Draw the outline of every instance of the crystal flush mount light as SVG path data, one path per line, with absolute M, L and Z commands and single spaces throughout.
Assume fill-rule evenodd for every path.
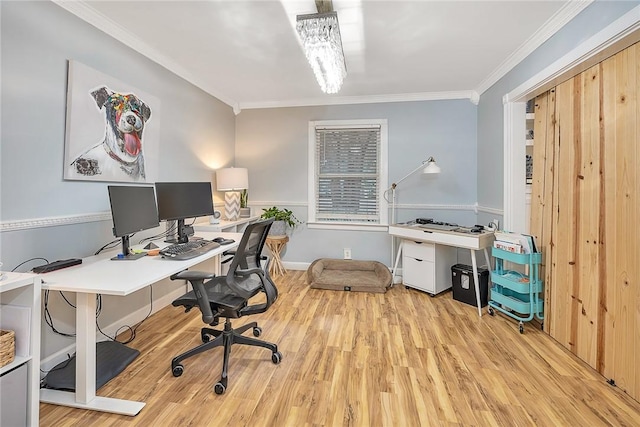
M 317 80 L 323 92 L 328 93 L 337 93 L 340 89 L 346 74 L 346 67 L 339 27 L 337 13 L 333 12 L 302 15 L 298 15 L 296 28 L 302 42 L 305 54 L 313 70 Z

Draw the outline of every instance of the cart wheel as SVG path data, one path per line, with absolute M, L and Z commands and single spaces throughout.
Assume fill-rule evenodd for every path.
M 496 315 L 495 314 L 495 313 L 494 309 L 490 307 L 488 310 L 488 314 L 492 316 Z
M 520 334 L 523 334 L 524 332 L 524 327 L 522 323 L 522 321 L 519 325 L 519 330 Z

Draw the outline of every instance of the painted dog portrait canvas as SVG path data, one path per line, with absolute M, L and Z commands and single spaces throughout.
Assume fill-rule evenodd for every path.
M 75 61 L 70 61 L 67 100 L 67 119 L 64 174 L 65 179 L 129 182 L 155 182 L 158 151 L 158 133 L 159 100 L 100 72 Z

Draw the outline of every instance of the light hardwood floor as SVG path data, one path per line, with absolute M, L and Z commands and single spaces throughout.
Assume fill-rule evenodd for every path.
M 453 300 L 450 291 L 435 297 L 397 285 L 384 294 L 355 293 L 313 290 L 305 283 L 305 272 L 295 271 L 276 279 L 281 297 L 267 313 L 234 321 L 234 327 L 256 319 L 263 330 L 262 339 L 277 343 L 284 359 L 279 365 L 272 364 L 269 350 L 253 347 L 235 346 L 232 351 L 227 392 L 220 396 L 213 393 L 212 386 L 219 378 L 222 360 L 221 348 L 184 360 L 185 372 L 177 379 L 170 372 L 171 357 L 198 344 L 201 321 L 197 309 L 185 314 L 180 308 L 165 307 L 141 325 L 131 345 L 142 353 L 123 373 L 98 390 L 98 395 L 146 401 L 146 406 L 135 418 L 40 404 L 41 426 L 119 426 L 123 425 L 164 426 L 640 426 L 640 404 L 616 388 L 607 384 L 605 379 L 532 324 L 525 324 L 525 334 L 519 334 L 516 321 L 505 317 L 478 316 L 475 308 Z

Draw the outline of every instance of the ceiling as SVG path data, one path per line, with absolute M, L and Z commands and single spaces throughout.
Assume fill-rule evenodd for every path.
M 311 0 L 125 1 L 81 1 L 67 2 L 54 0 L 56 3 L 233 107 L 236 113 L 248 108 L 440 99 L 470 99 L 476 103 L 481 94 L 591 2 L 589 1 L 471 1 L 333 0 L 333 9 L 338 13 L 348 74 L 339 93 L 332 95 L 322 93 L 301 49 L 295 28 L 296 14 L 315 13 L 315 2 Z

